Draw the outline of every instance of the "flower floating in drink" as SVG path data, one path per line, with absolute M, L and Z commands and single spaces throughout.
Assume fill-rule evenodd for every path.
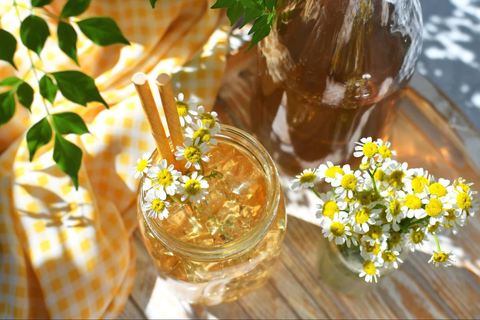
M 167 136 L 145 74 L 136 74 L 133 79 L 157 147 L 152 155 L 144 155 L 133 169 L 134 175 L 141 177 L 138 200 L 138 216 L 142 235 L 147 248 L 158 268 L 160 276 L 170 284 L 173 291 L 179 298 L 190 303 L 212 305 L 233 300 L 261 286 L 271 272 L 284 237 L 286 225 L 285 207 L 276 169 L 271 158 L 262 146 L 251 135 L 232 127 L 220 124 L 216 112 L 206 112 L 204 107 L 196 105 L 194 101 L 180 94 L 175 100 L 169 77 L 163 73 L 156 80 L 171 137 Z
M 364 277 L 367 282 L 377 281 L 381 269 L 397 268 L 403 262 L 399 255 L 406 250 L 414 251 L 421 248 L 428 240 L 427 235 L 432 235 L 437 247 L 430 260 L 436 266 L 450 266 L 454 260 L 454 254 L 442 250 L 436 235 L 444 229 L 448 234 L 457 232 L 457 228 L 465 225 L 468 219 L 473 216 L 478 209 L 478 204 L 475 198 L 476 192 L 471 189 L 471 184 L 460 178 L 454 182 L 441 178 L 437 180 L 423 168 L 408 168 L 408 163 L 399 163 L 394 158 L 396 152 L 392 150 L 389 142 L 384 143 L 381 139 L 375 141 L 370 138 L 362 138 L 355 147 L 354 156 L 363 158 L 359 170 L 352 170 L 349 164 L 341 167 L 328 162 L 315 169 L 307 169 L 292 182 L 292 189 L 309 188 L 319 197 L 316 216 L 320 220 L 324 236 L 338 245 L 358 247 L 364 262 L 359 276 Z M 315 188 L 314 183 L 322 180 L 331 185 L 332 190 L 321 195 Z

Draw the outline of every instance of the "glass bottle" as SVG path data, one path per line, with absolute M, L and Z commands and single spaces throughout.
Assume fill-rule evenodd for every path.
M 409 80 L 413 74 L 422 43 L 422 18 L 419 0 L 279 0 L 271 33 L 259 46 L 258 72 L 256 90 L 251 104 L 253 131 L 272 156 L 281 172 L 291 175 L 297 174 L 305 168 L 314 167 L 328 160 L 338 164 L 355 162 L 349 156 L 356 140 L 363 137 L 385 138 L 394 113 L 395 107 L 402 96 Z

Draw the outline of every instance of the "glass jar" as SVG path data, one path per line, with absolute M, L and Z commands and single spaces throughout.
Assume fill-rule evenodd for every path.
M 397 269 L 391 267 L 387 269 L 383 268 L 379 268 L 380 276 L 377 283 L 367 283 L 364 278 L 359 276 L 363 269 L 364 258 L 361 256 L 359 247 L 353 245 L 349 248 L 346 244 L 341 245 L 337 245 L 332 241 L 322 238 L 320 242 L 318 258 L 318 263 L 320 275 L 323 281 L 337 291 L 349 295 L 358 295 L 369 291 L 375 288 L 387 276 Z M 399 257 L 403 262 L 408 255 L 408 250 L 404 250 L 400 253 Z
M 159 275 L 168 283 L 173 293 L 180 299 L 192 304 L 207 305 L 214 305 L 234 300 L 260 287 L 271 274 L 282 244 L 286 228 L 286 217 L 284 200 L 276 168 L 271 158 L 263 147 L 250 135 L 233 127 L 222 125 L 222 132 L 214 137 L 218 142 L 217 146 L 212 146 L 208 154 L 210 158 L 207 169 L 214 173 L 214 177 L 209 178 L 209 195 L 202 202 L 203 206 L 195 204 L 180 204 L 172 205 L 168 218 L 161 220 L 149 218 L 142 210 L 145 194 L 144 190 L 139 187 L 138 204 L 138 218 L 145 245 L 158 268 Z M 158 153 L 154 151 L 152 163 L 159 163 Z M 140 187 L 144 182 L 142 177 Z
M 294 175 L 309 167 L 315 167 L 328 160 L 338 164 L 348 163 L 355 164 L 357 159 L 351 157 L 354 143 L 362 137 L 386 138 L 396 105 L 402 97 L 408 82 L 414 72 L 415 65 L 421 49 L 423 24 L 419 0 L 279 0 L 272 30 L 269 36 L 259 44 L 258 71 L 252 105 L 252 127 L 256 136 L 270 153 L 282 173 Z

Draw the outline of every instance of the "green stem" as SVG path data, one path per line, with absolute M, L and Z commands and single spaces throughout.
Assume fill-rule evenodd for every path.
M 417 220 L 416 220 L 412 222 L 406 226 L 404 227 L 408 230 L 411 227 L 418 224 L 421 224 L 430 218 L 431 217 L 427 216 L 421 219 Z
M 436 235 L 436 233 L 433 233 L 434 238 L 436 242 L 437 248 L 437 252 L 440 252 L 441 250 L 440 244 Z
M 310 187 L 310 189 L 314 192 L 317 197 L 321 199 L 321 196 L 320 195 L 315 188 L 316 187 Z
M 381 198 L 383 198 L 380 195 L 380 193 L 378 191 L 374 177 L 374 176 L 370 170 L 369 168 L 367 171 L 370 176 L 371 177 L 374 188 L 375 193 Z
M 205 169 L 202 161 L 199 162 L 199 163 L 201 167 L 202 171 L 201 170 L 201 175 L 204 176 L 205 174 Z

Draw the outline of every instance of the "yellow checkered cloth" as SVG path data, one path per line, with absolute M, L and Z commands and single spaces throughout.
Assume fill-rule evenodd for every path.
M 95 78 L 99 90 L 112 109 L 108 110 L 94 102 L 86 108 L 73 104 L 59 95 L 52 112 L 74 111 L 81 115 L 92 133 L 82 136 L 68 135 L 68 139 L 82 148 L 84 154 L 79 176 L 80 189 L 76 191 L 69 177 L 57 168 L 52 158 L 53 142 L 40 149 L 33 162 L 29 162 L 25 134 L 28 127 L 45 116 L 44 107 L 37 89 L 31 115 L 18 104 L 16 113 L 12 121 L 0 129 L 0 318 L 113 318 L 120 312 L 128 297 L 134 274 L 134 254 L 131 235 L 136 226 L 136 190 L 138 181 L 129 175 L 130 169 L 144 152 L 153 151 L 155 146 L 130 77 L 136 72 L 146 72 L 152 80 L 161 72 L 172 73 L 174 92 L 196 97 L 207 109 L 211 108 L 224 70 L 228 34 L 223 12 L 209 9 L 215 0 L 159 0 L 154 11 L 147 0 L 93 0 L 89 10 L 82 16 L 111 16 L 117 23 L 132 46 L 115 45 L 103 48 L 96 45 L 79 33 L 78 49 L 81 71 Z M 65 1 L 57 0 L 44 9 L 34 9 L 34 13 L 47 20 L 52 34 L 43 51 L 40 60 L 34 56 L 36 67 L 46 71 L 77 69 L 76 65 L 58 49 L 56 34 L 56 19 L 47 17 L 45 10 L 58 16 Z M 4 62 L 0 62 L 0 79 L 13 75 L 26 79 L 33 87 L 37 88 L 25 49 L 20 45 L 14 61 L 20 70 L 15 70 Z M 18 18 L 10 2 L 1 0 L 0 5 L 1 28 L 13 33 L 20 43 Z M 22 20 L 30 13 L 27 9 L 20 9 Z M 30 0 L 16 0 L 21 5 L 30 6 Z

